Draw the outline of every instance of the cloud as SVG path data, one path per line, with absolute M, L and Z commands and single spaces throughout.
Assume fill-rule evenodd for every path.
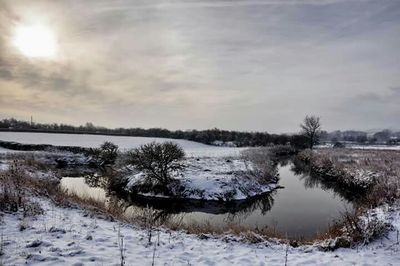
M 366 118 L 362 115 L 371 108 L 382 115 L 397 111 L 390 100 L 395 97 L 397 89 L 386 90 L 380 88 L 394 88 L 399 85 L 400 56 L 398 49 L 400 42 L 400 4 L 396 1 L 276 1 L 122 1 L 41 1 L 33 7 L 29 1 L 5 1 L 0 8 L 0 102 L 3 115 L 33 115 L 44 121 L 68 121 L 74 123 L 89 121 L 108 126 L 158 126 L 170 128 L 197 128 L 218 127 L 231 129 L 281 131 L 295 131 L 304 115 L 311 113 L 323 116 L 327 129 L 352 125 L 350 118 L 357 119 L 357 127 L 365 128 L 384 124 L 379 116 Z M 51 26 L 57 35 L 60 54 L 54 61 L 36 60 L 21 56 L 10 43 L 14 28 L 19 23 L 28 23 L 38 20 Z M 390 126 L 398 120 L 391 115 L 383 122 Z M 352 102 L 361 105 L 352 109 Z M 391 102 L 385 107 L 384 101 Z M 347 116 L 343 110 L 352 114 Z
M 340 128 L 362 128 L 366 129 L 379 128 L 398 128 L 397 122 L 400 111 L 400 107 L 398 103 L 400 102 L 400 87 L 392 87 L 387 89 L 382 93 L 381 90 L 375 90 L 378 92 L 367 92 L 352 96 L 350 96 L 338 106 L 335 109 L 336 117 L 340 118 L 341 122 L 343 126 Z

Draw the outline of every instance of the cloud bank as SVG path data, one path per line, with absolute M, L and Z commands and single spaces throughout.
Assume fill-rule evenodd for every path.
M 2 117 L 15 116 L 22 119 L 32 116 L 42 122 L 64 122 L 78 124 L 88 121 L 111 127 L 163 127 L 171 129 L 207 128 L 216 127 L 228 129 L 286 132 L 296 131 L 300 120 L 307 114 L 320 114 L 326 129 L 345 128 L 366 129 L 380 127 L 397 127 L 399 120 L 400 109 L 398 88 L 400 84 L 400 3 L 396 1 L 177 1 L 39 1 L 34 6 L 28 1 L 6 1 L 0 4 L 0 109 Z M 50 26 L 57 36 L 59 55 L 51 60 L 27 58 L 19 53 L 12 45 L 13 34 L 17 25 L 40 22 Z

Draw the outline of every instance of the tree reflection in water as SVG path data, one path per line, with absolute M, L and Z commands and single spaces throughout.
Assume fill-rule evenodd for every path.
M 339 185 L 335 182 L 326 180 L 321 176 L 313 172 L 310 167 L 305 163 L 294 160 L 292 164 L 291 170 L 295 175 L 300 176 L 299 178 L 303 181 L 306 188 L 319 188 L 325 191 L 329 190 L 334 192 L 335 196 L 341 197 L 350 202 L 356 204 L 361 201 L 365 197 L 363 191 L 358 191 L 346 189 L 345 187 Z
M 128 218 L 136 220 L 142 220 L 145 212 L 147 216 L 151 209 L 151 215 L 154 222 L 160 225 L 167 223 L 174 223 L 181 222 L 184 218 L 185 214 L 197 212 L 216 215 L 220 214 L 224 214 L 227 222 L 244 220 L 255 211 L 258 210 L 263 216 L 271 209 L 274 203 L 274 196 L 276 192 L 267 193 L 244 200 L 240 200 L 228 202 L 216 201 L 210 201 L 186 199 L 176 199 L 154 198 L 143 197 L 136 195 L 131 195 L 127 193 L 117 193 L 114 191 L 107 190 L 107 186 L 108 182 L 106 178 L 99 175 L 88 175 L 84 178 L 86 184 L 90 187 L 98 187 L 103 188 L 106 192 L 106 201 L 107 205 L 120 210 Z
M 106 190 L 106 199 L 108 204 L 124 213 L 127 218 L 144 223 L 150 219 L 154 225 L 173 224 L 179 229 L 179 224 L 185 223 L 186 225 L 195 224 L 207 224 L 218 227 L 218 223 L 211 222 L 214 216 L 219 216 L 219 219 L 223 219 L 222 224 L 228 225 L 230 224 L 239 226 L 244 225 L 245 227 L 249 219 L 262 219 L 271 209 L 274 204 L 274 197 L 278 194 L 276 190 L 272 192 L 242 200 L 227 202 L 184 199 L 151 198 L 138 195 L 134 195 L 122 192 L 113 192 L 107 189 L 108 184 L 107 179 L 99 175 L 91 175 L 84 178 L 89 187 L 100 187 Z M 321 177 L 312 173 L 308 166 L 291 160 L 291 158 L 283 158 L 276 163 L 281 167 L 290 166 L 290 170 L 304 183 L 304 187 L 309 188 L 319 188 L 326 191 L 330 191 L 349 202 L 355 203 L 361 196 L 353 191 L 349 191 L 338 186 L 332 182 L 327 182 Z M 254 215 L 259 218 L 250 217 Z

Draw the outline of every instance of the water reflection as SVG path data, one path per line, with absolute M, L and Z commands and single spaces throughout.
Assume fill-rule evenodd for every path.
M 354 189 L 351 190 L 345 187 L 339 185 L 335 182 L 324 179 L 323 177 L 319 175 L 314 173 L 309 166 L 301 162 L 295 161 L 291 165 L 291 171 L 303 181 L 306 188 L 317 188 L 321 189 L 325 191 L 332 191 L 337 197 L 341 197 L 352 203 L 358 203 L 363 199 L 365 195 L 365 191 L 358 191 Z
M 153 218 L 158 224 L 171 223 L 188 225 L 195 224 L 206 224 L 217 227 L 226 227 L 233 224 L 251 229 L 271 229 L 292 238 L 303 238 L 311 237 L 317 233 L 326 230 L 328 226 L 341 217 L 343 211 L 352 209 L 352 202 L 355 198 L 351 193 L 347 192 L 331 183 L 324 183 L 321 178 L 311 175 L 306 169 L 302 169 L 289 160 L 281 161 L 279 167 L 280 183 L 284 188 L 246 200 L 225 203 L 214 201 L 151 199 L 125 194 L 125 195 L 108 192 L 104 189 L 107 185 L 107 179 L 99 176 L 88 176 L 84 178 L 62 178 L 61 185 L 65 188 L 83 197 L 90 197 L 107 202 L 120 209 L 127 216 L 142 220 L 146 213 L 151 208 Z

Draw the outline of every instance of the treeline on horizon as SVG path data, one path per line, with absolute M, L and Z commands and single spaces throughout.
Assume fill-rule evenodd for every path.
M 139 128 L 118 128 L 112 129 L 104 127 L 96 126 L 91 123 L 86 123 L 85 125 L 77 126 L 54 123 L 49 124 L 45 123 L 32 123 L 11 118 L 0 120 L 0 129 L 28 131 L 56 132 L 63 133 L 80 133 L 103 134 L 126 136 L 151 137 L 156 137 L 178 139 L 184 139 L 212 145 L 231 146 L 235 146 L 239 147 L 246 146 L 284 145 L 289 144 L 297 148 L 303 148 L 307 147 L 307 139 L 303 136 L 299 134 L 270 134 L 266 132 L 245 132 L 222 130 L 216 128 L 207 130 L 177 130 L 173 131 L 161 128 L 151 128 L 147 129 Z
M 26 121 L 9 118 L 0 120 L 0 129 L 7 130 L 34 131 L 61 133 L 77 133 L 100 134 L 124 136 L 155 137 L 189 140 L 211 145 L 230 146 L 235 146 L 239 147 L 248 146 L 284 145 L 289 144 L 300 149 L 307 147 L 307 138 L 300 134 L 272 134 L 265 132 L 244 132 L 215 129 L 201 130 L 177 130 L 173 131 L 161 128 L 151 128 L 147 129 L 139 128 L 118 128 L 112 129 L 100 126 L 96 126 L 91 123 L 79 126 L 75 126 L 66 124 L 50 123 L 31 123 Z M 396 145 L 400 144 L 400 132 L 395 132 L 388 130 L 384 130 L 373 133 L 369 133 L 362 131 L 356 131 L 352 130 L 342 131 L 337 130 L 331 132 L 321 131 L 320 143 L 328 142 L 332 143 L 341 142 L 347 142 L 363 144 L 381 144 Z

